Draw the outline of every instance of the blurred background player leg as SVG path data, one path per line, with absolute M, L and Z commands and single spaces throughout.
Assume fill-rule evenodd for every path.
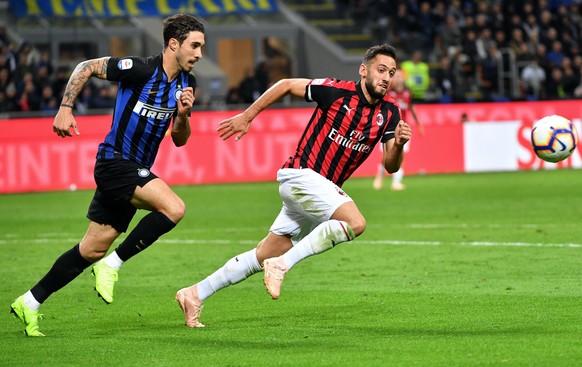
M 391 189 L 397 191 L 404 190 L 405 186 L 402 182 L 404 175 L 404 171 L 402 167 L 398 170 L 398 171 L 392 174 L 392 180 Z
M 401 163 L 400 169 L 392 174 L 392 178 L 391 189 L 394 191 L 400 191 L 405 189 L 405 185 L 402 183 L 404 175 L 404 162 Z M 410 151 L 410 147 L 411 141 L 409 141 L 404 147 L 404 152 L 405 154 L 409 152 Z M 422 135 L 422 129 L 420 129 Z
M 379 190 L 383 187 L 383 184 L 385 169 L 381 162 L 378 165 L 377 173 L 374 179 L 373 184 L 374 189 Z

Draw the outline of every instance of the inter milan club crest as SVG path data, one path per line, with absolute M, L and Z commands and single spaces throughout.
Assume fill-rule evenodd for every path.
M 140 168 L 139 170 L 138 168 L 138 175 L 141 177 L 148 177 L 150 175 L 150 171 L 148 169 L 144 168 Z
M 382 126 L 384 123 L 384 118 L 382 114 L 380 113 L 378 113 L 376 117 L 376 124 L 377 122 L 378 126 Z
M 178 101 L 180 97 L 183 92 L 183 88 L 182 90 L 181 85 L 178 85 L 176 91 L 174 93 L 174 97 L 176 101 Z

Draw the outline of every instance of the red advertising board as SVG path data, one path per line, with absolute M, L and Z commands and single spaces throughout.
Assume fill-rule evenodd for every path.
M 194 111 L 191 120 L 193 133 L 187 145 L 179 148 L 174 147 L 170 138 L 163 140 L 153 171 L 170 184 L 200 184 L 275 180 L 277 170 L 294 151 L 296 143 L 313 111 L 311 108 L 273 109 L 265 111 L 253 121 L 251 131 L 240 141 L 222 141 L 216 131 L 219 122 L 239 111 Z M 571 119 L 579 119 L 582 115 L 582 103 L 575 101 L 546 102 L 538 102 L 416 105 L 417 114 L 425 129 L 425 134 L 421 136 L 413 123 L 414 136 L 405 159 L 406 174 L 427 173 L 448 173 L 480 170 L 478 162 L 489 154 L 482 146 L 492 149 L 507 149 L 498 145 L 496 124 L 513 123 L 516 127 L 510 140 L 516 146 L 516 169 L 537 169 L 543 166 L 532 154 L 527 137 L 533 121 L 550 114 L 559 114 Z M 94 188 L 93 167 L 97 147 L 108 131 L 111 121 L 110 115 L 76 117 L 80 135 L 67 138 L 57 137 L 52 130 L 52 118 L 0 119 L 0 193 L 63 190 L 71 188 Z M 380 150 L 376 152 L 356 171 L 356 176 L 374 176 L 380 159 Z M 466 145 L 467 135 L 481 124 L 488 124 L 483 131 L 488 132 L 480 139 L 481 130 L 471 135 L 479 144 Z M 572 164 L 566 165 L 577 167 L 580 160 L 580 149 Z M 464 124 L 460 119 L 464 113 L 470 123 Z M 484 139 L 491 140 L 489 144 L 482 144 Z M 499 129 L 500 133 L 506 134 L 507 129 Z

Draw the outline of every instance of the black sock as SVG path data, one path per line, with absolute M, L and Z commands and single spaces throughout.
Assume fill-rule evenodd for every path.
M 91 265 L 91 263 L 82 257 L 79 250 L 79 243 L 71 249 L 61 255 L 55 262 L 49 272 L 30 290 L 34 297 L 39 303 L 43 303 L 51 294 L 61 289 L 75 278 Z
M 159 212 L 152 212 L 145 216 L 129 234 L 123 242 L 115 250 L 121 260 L 126 261 L 138 253 L 144 250 L 152 244 L 162 235 L 168 232 L 176 226 L 167 216 Z

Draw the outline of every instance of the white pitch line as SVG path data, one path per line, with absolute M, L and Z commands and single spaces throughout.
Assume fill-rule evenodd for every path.
M 474 246 L 497 247 L 530 247 L 563 248 L 582 248 L 582 244 L 576 243 L 539 243 L 517 242 L 470 241 L 464 242 L 425 241 L 417 241 L 409 240 L 405 241 L 399 240 L 355 240 L 356 245 L 378 245 L 401 246 Z M 194 245 L 198 244 L 239 245 L 246 245 L 253 246 L 257 244 L 257 240 L 208 239 L 159 239 L 157 243 Z M 30 239 L 22 238 L 18 239 L 0 240 L 0 244 L 23 243 L 41 244 L 59 242 L 78 242 L 78 239 L 68 238 L 64 239 Z
M 572 243 L 538 243 L 516 242 L 494 242 L 490 241 L 486 242 L 482 241 L 453 242 L 431 241 L 403 241 L 383 240 L 361 241 L 355 240 L 362 244 L 392 245 L 408 245 L 441 246 L 447 245 L 460 246 L 478 246 L 501 247 L 553 247 L 576 248 L 582 248 L 582 244 Z
M 578 227 L 580 224 L 572 223 L 561 223 L 558 225 L 554 223 L 532 224 L 534 223 L 512 224 L 473 224 L 461 223 L 449 224 L 427 223 L 408 223 L 397 226 L 401 227 L 419 229 L 436 229 L 459 228 L 490 228 L 494 229 L 499 228 L 522 228 L 526 229 L 537 228 L 547 228 Z M 385 228 L 385 225 L 376 224 L 372 224 L 367 227 L 381 227 Z
M 509 228 L 520 229 L 543 228 L 570 227 L 578 227 L 578 224 L 572 223 L 555 225 L 555 223 L 533 224 L 470 224 L 462 223 L 452 224 L 408 223 L 398 224 L 398 228 L 427 229 L 437 229 L 460 228 L 464 229 L 471 228 Z M 57 240 L 61 240 L 76 237 L 80 240 L 82 237 L 82 232 L 45 232 L 31 235 L 37 238 L 42 239 L 51 238 Z M 266 235 L 268 227 L 242 227 L 238 228 L 234 228 L 216 229 L 215 231 L 222 235 L 229 232 L 234 233 L 264 231 Z M 200 233 L 208 233 L 209 229 L 197 228 L 177 229 L 171 233 L 178 235 L 186 235 Z M 0 239 L 20 239 L 29 238 L 30 234 L 6 233 L 0 233 Z M 380 224 L 369 224 L 368 228 L 380 227 Z M 382 225 L 383 229 L 387 226 Z M 122 234 L 121 238 L 125 237 Z

